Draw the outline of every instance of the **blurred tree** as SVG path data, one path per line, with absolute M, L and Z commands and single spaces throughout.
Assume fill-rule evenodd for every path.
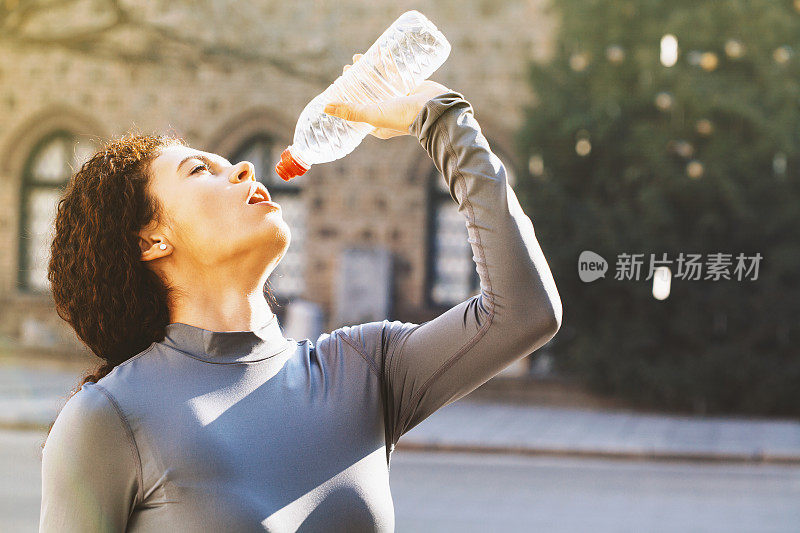
M 526 120 L 519 137 L 519 150 L 529 162 L 528 179 L 520 181 L 520 197 L 530 212 L 565 303 L 564 327 L 553 343 L 558 369 L 582 378 L 594 391 L 619 395 L 642 405 L 688 411 L 800 415 L 800 118 L 800 25 L 800 1 L 738 0 L 715 2 L 640 0 L 554 0 L 561 24 L 558 48 L 551 62 L 531 65 L 529 76 L 538 100 L 526 110 Z M 665 252 L 673 275 L 669 297 L 655 300 L 648 277 L 650 253 L 660 260 Z M 577 275 L 578 256 L 584 249 L 599 253 L 610 263 L 606 278 L 584 284 Z M 644 253 L 640 281 L 614 279 L 619 254 Z M 703 270 L 701 280 L 678 279 L 675 261 L 681 252 L 702 254 Z M 731 253 L 730 280 L 706 279 L 709 253 Z M 762 256 L 757 279 L 737 279 L 733 270 L 739 253 Z
M 233 0 L 177 0 L 143 3 L 129 0 L 6 0 L 0 3 L 0 43 L 26 48 L 61 49 L 87 56 L 120 60 L 134 64 L 170 63 L 194 68 L 201 63 L 228 69 L 233 64 L 268 65 L 285 74 L 326 86 L 340 73 L 338 64 L 328 68 L 329 72 L 320 72 L 319 60 L 327 57 L 325 48 L 303 49 L 303 41 L 297 42 L 296 53 L 289 55 L 284 48 L 269 41 L 275 32 L 259 23 L 268 17 L 254 11 L 260 6 Z

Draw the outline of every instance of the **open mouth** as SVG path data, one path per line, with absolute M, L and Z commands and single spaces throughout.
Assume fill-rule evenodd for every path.
M 252 185 L 251 188 L 250 193 L 246 201 L 247 204 L 251 205 L 264 204 L 279 207 L 279 204 L 273 203 L 265 187 L 261 184 L 257 182 Z

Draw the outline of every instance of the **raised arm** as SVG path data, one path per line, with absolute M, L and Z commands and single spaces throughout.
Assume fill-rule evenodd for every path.
M 422 325 L 385 320 L 341 328 L 345 341 L 368 357 L 382 382 L 385 399 L 386 440 L 390 451 L 400 437 L 438 409 L 468 394 L 512 363 L 542 346 L 556 334 L 561 324 L 562 304 L 549 268 L 535 235 L 531 220 L 523 211 L 507 179 L 506 170 L 500 160 L 491 150 L 475 118 L 470 104 L 459 92 L 449 91 L 429 100 L 410 125 L 409 132 L 416 136 L 446 180 L 451 194 L 465 220 L 482 291 Z
M 129 429 L 111 398 L 96 384 L 88 383 L 68 401 L 59 414 L 46 441 L 42 458 L 42 494 L 39 532 L 82 532 L 86 533 L 124 531 L 136 500 L 141 482 L 138 452 Z

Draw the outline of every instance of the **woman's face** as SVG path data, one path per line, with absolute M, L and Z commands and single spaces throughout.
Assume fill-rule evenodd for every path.
M 291 234 L 279 208 L 269 204 L 248 204 L 247 201 L 256 185 L 268 195 L 266 189 L 256 181 L 253 164 L 246 161 L 233 164 L 219 155 L 179 145 L 165 147 L 151 165 L 150 192 L 157 197 L 166 215 L 164 224 L 155 231 L 144 230 L 143 237 L 150 237 L 151 259 L 172 253 L 190 259 L 195 263 L 217 266 L 228 261 L 237 264 L 251 257 L 271 270 L 279 262 L 289 245 Z M 166 240 L 167 250 L 160 251 L 158 237 Z M 143 246 L 143 259 L 149 258 Z

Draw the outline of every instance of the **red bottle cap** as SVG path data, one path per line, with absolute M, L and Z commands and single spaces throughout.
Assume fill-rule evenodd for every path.
M 305 167 L 298 163 L 292 156 L 288 148 L 281 153 L 281 161 L 276 165 L 275 169 L 278 174 L 283 180 L 288 181 L 294 177 L 303 175 L 310 167 Z

